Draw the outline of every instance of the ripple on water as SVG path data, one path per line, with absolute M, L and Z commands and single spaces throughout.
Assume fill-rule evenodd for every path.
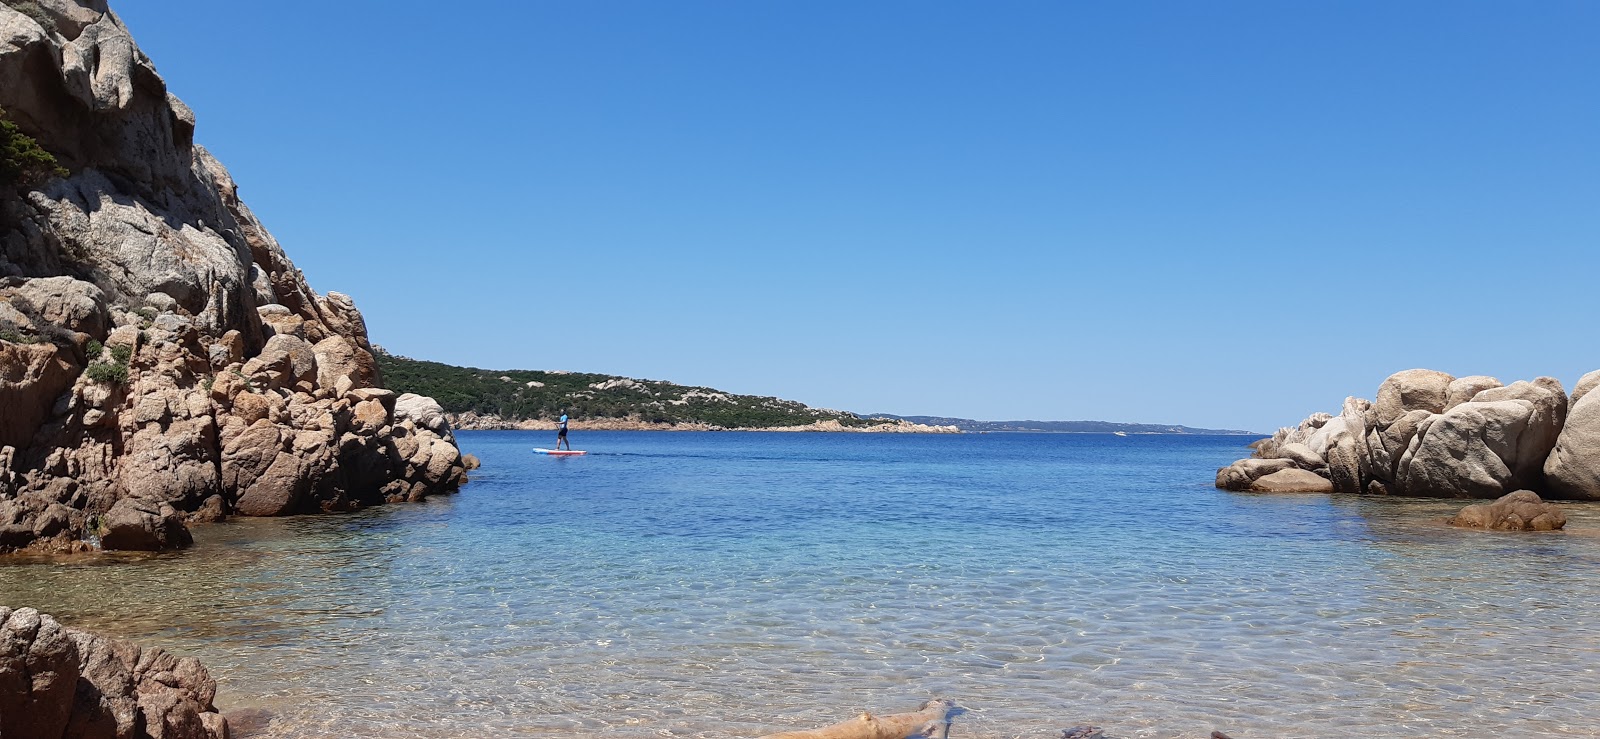
M 0 567 L 0 597 L 56 613 L 69 622 L 200 656 L 221 682 L 220 706 L 269 710 L 268 736 L 425 738 L 492 735 L 739 736 L 832 722 L 860 710 L 903 710 L 935 694 L 955 697 L 971 710 L 958 720 L 963 737 L 1049 736 L 1065 726 L 1092 721 L 1122 736 L 1202 736 L 1213 727 L 1251 736 L 1595 736 L 1593 666 L 1600 663 L 1600 514 L 1572 505 L 1568 535 L 1494 537 L 1439 526 L 1458 505 L 1445 501 L 1239 495 L 1210 489 L 1213 470 L 1240 454 L 1238 439 L 1004 435 L 890 438 L 730 434 L 584 434 L 595 454 L 581 460 L 533 459 L 534 434 L 462 433 L 463 444 L 486 463 L 462 496 L 341 516 L 238 522 L 198 530 L 196 549 L 178 554 L 36 561 Z

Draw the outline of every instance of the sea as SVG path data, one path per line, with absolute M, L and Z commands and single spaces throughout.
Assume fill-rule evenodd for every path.
M 585 457 L 551 458 L 530 451 L 553 443 L 550 432 L 459 432 L 461 447 L 483 461 L 460 494 L 340 515 L 236 520 L 195 528 L 196 546 L 178 553 L 15 560 L 0 564 L 0 603 L 49 611 L 64 622 L 202 659 L 221 686 L 216 701 L 249 737 L 746 737 L 829 724 L 866 712 L 900 713 L 938 696 L 960 704 L 951 737 L 1056 737 L 1068 726 L 1101 725 L 1108 737 L 1369 737 L 1600 736 L 1600 508 L 1572 503 L 1565 533 L 1489 534 L 1445 526 L 1462 501 L 1223 492 L 1212 487 L 1216 469 L 1246 454 L 1249 437 L 1068 434 L 885 434 L 572 432 Z

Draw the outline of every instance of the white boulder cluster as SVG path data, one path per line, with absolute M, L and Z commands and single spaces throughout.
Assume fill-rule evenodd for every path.
M 1216 486 L 1223 489 L 1271 492 L 1336 492 L 1460 498 L 1498 498 L 1517 491 L 1531 491 L 1546 498 L 1600 500 L 1600 393 L 1590 393 L 1600 382 L 1600 370 L 1584 375 L 1569 398 L 1559 381 L 1547 376 L 1505 385 L 1495 378 L 1483 376 L 1455 377 L 1443 372 L 1416 368 L 1393 374 L 1382 383 L 1374 401 L 1350 397 L 1337 416 L 1321 412 L 1252 445 L 1255 454 L 1218 471 Z

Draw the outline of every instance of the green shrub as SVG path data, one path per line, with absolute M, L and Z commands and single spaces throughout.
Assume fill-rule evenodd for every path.
M 126 383 L 128 378 L 128 367 L 124 364 L 109 362 L 94 362 L 87 368 L 86 372 L 90 379 L 98 383 L 108 385 L 121 385 Z
M 129 346 L 124 344 L 111 347 L 111 355 L 114 362 L 118 364 L 127 365 L 131 358 L 132 350 Z
M 89 358 L 97 358 L 103 351 L 103 344 L 97 340 L 91 339 L 86 346 L 86 353 Z
M 10 190 L 25 190 L 54 177 L 65 177 L 69 173 L 58 165 L 54 156 L 40 147 L 35 139 L 26 135 L 12 122 L 4 118 L 4 112 L 0 109 L 0 187 Z

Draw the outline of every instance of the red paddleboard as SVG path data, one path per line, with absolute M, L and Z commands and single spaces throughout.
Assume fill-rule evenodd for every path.
M 577 456 L 586 455 L 588 451 L 555 450 L 540 448 L 535 448 L 533 452 L 555 456 Z

